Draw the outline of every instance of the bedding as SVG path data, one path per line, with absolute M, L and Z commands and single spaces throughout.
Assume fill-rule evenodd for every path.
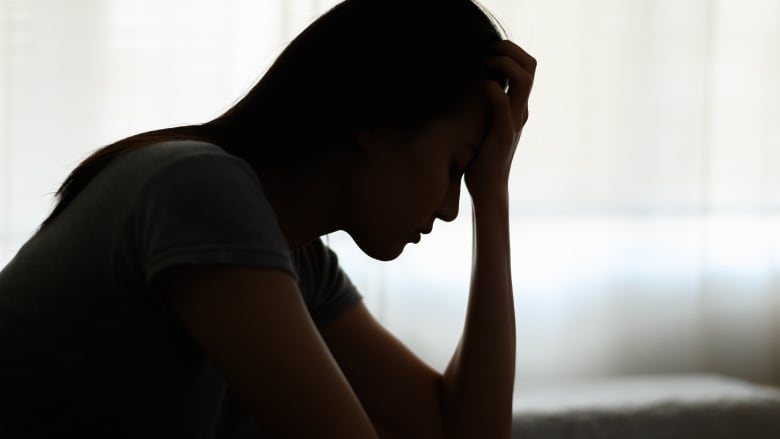
M 780 439 L 780 390 L 718 375 L 666 375 L 626 377 L 570 384 L 563 386 L 528 388 L 517 391 L 514 401 L 513 438 L 521 439 L 651 439 L 716 439 L 723 438 L 746 439 Z

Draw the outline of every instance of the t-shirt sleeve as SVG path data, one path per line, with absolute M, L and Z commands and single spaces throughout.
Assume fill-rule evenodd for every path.
M 278 225 L 274 211 L 265 197 L 259 180 L 250 166 L 239 158 L 223 153 L 195 153 L 178 157 L 156 170 L 146 183 L 133 212 L 138 254 L 143 274 L 147 282 L 163 270 L 178 265 L 221 264 L 264 267 L 284 270 L 295 276 L 288 245 Z
M 332 250 L 324 245 L 321 240 L 318 239 L 296 250 L 292 254 L 293 262 L 296 267 L 299 278 L 299 287 L 314 322 L 319 326 L 331 321 L 351 306 L 361 302 L 362 297 L 345 272 L 340 267 L 337 256 Z

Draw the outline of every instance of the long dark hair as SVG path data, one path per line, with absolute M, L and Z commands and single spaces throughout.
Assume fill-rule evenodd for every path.
M 286 166 L 295 161 L 327 153 L 326 148 L 347 144 L 359 132 L 413 133 L 435 119 L 458 110 L 468 97 L 477 91 L 481 81 L 492 76 L 484 61 L 504 33 L 491 16 L 471 0 L 346 0 L 334 7 L 311 24 L 289 44 L 250 92 L 223 115 L 204 124 L 175 127 L 143 133 L 129 137 L 95 151 L 70 173 L 56 193 L 57 203 L 43 225 L 50 223 L 109 162 L 126 151 L 161 141 L 180 139 L 202 140 L 216 144 L 228 152 L 244 159 L 258 171 Z

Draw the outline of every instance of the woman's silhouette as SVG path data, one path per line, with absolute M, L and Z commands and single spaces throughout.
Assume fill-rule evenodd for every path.
M 485 12 L 470 0 L 346 0 L 319 18 L 289 44 L 256 86 L 226 114 L 206 123 L 142 133 L 97 150 L 71 173 L 58 191 L 58 205 L 0 275 L 0 401 L 0 435 L 4 437 L 198 437 L 233 436 L 351 438 L 388 437 L 509 437 L 515 354 L 508 220 L 508 176 L 515 148 L 528 114 L 528 99 L 537 62 L 504 36 Z M 456 217 L 462 179 L 472 199 L 474 257 L 468 312 L 460 343 L 445 372 L 428 367 L 373 319 L 321 235 L 344 229 L 369 257 L 390 261 L 432 229 L 437 218 L 448 222 Z

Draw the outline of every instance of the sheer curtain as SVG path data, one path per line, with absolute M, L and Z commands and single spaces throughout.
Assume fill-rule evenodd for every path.
M 516 157 L 512 179 L 512 241 L 517 320 L 519 385 L 627 374 L 702 371 L 723 373 L 761 382 L 780 383 L 780 85 L 780 3 L 770 0 L 646 0 L 642 1 L 484 0 L 512 37 L 539 59 L 530 119 Z M 9 259 L 49 210 L 51 194 L 70 169 L 93 148 L 137 131 L 209 119 L 226 109 L 249 88 L 292 36 L 335 1 L 173 0 L 3 0 L 0 10 L 0 265 Z M 435 225 L 434 232 L 391 264 L 368 260 L 342 232 L 327 237 L 373 311 L 393 331 L 433 365 L 443 368 L 455 347 L 464 316 L 470 265 L 470 220 L 468 199 L 464 194 L 459 220 Z

